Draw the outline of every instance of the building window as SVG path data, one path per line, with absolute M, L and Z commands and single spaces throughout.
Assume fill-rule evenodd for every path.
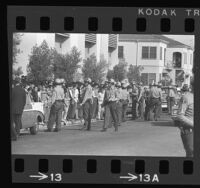
M 157 52 L 157 48 L 155 47 L 151 47 L 143 46 L 142 49 L 142 59 L 156 59 L 157 55 L 156 50 Z
M 162 50 L 163 50 L 161 46 L 160 48 L 160 60 L 162 60 Z
M 124 58 L 124 46 L 118 46 L 118 58 Z
M 182 54 L 179 52 L 174 52 L 173 55 L 173 62 L 174 68 L 180 68 L 183 66 L 181 65 L 182 59 Z

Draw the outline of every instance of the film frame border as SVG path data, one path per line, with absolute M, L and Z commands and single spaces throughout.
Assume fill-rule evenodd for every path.
M 12 49 L 12 32 L 64 32 L 69 31 L 73 33 L 106 33 L 127 34 L 131 33 L 136 34 L 170 34 L 195 35 L 195 52 L 200 48 L 200 42 L 199 33 L 200 29 L 199 22 L 199 17 L 184 15 L 186 9 L 194 10 L 191 8 L 171 8 L 176 10 L 177 16 L 175 17 L 150 16 L 144 15 L 140 17 L 137 14 L 139 8 L 131 7 L 61 7 L 17 6 L 8 6 L 8 36 L 9 58 L 10 58 L 12 53 L 10 49 Z M 20 163 L 24 160 L 25 164 L 24 168 L 25 172 L 15 172 L 14 168 L 12 168 L 13 181 L 14 182 L 32 182 L 27 175 L 32 169 L 30 169 L 34 159 L 35 167 L 39 165 L 37 159 L 47 159 L 49 166 L 48 172 L 54 172 L 63 168 L 62 161 L 66 159 L 72 160 L 72 166 L 73 170 L 71 175 L 66 175 L 66 178 L 62 180 L 62 183 L 103 183 L 128 183 L 127 180 L 119 180 L 119 173 L 109 173 L 106 175 L 105 170 L 110 171 L 107 166 L 114 159 L 114 164 L 120 168 L 120 173 L 127 174 L 128 171 L 135 173 L 134 168 L 138 162 L 135 164 L 136 161 L 144 161 L 145 165 L 145 173 L 152 170 L 159 175 L 160 179 L 159 184 L 170 184 L 169 181 L 174 184 L 199 184 L 198 175 L 200 174 L 199 165 L 200 150 L 195 150 L 195 148 L 198 148 L 198 143 L 200 143 L 200 138 L 196 137 L 198 132 L 199 134 L 200 128 L 195 125 L 194 132 L 194 158 L 176 157 L 145 157 L 129 156 L 125 157 L 115 156 L 50 156 L 20 155 L 12 155 L 12 167 L 16 166 L 15 163 L 16 159 L 22 159 Z M 96 173 L 87 173 L 86 168 L 87 164 L 86 159 L 97 160 Z M 159 172 L 159 164 L 162 160 L 166 167 L 169 161 L 169 172 L 167 175 Z M 200 101 L 195 96 L 195 122 L 199 122 L 197 112 L 199 112 L 198 105 Z M 199 66 L 197 62 L 199 58 L 199 54 L 195 53 L 194 66 L 194 71 L 195 73 L 199 71 Z M 195 93 L 197 97 L 199 93 L 197 82 L 195 82 Z M 9 60 L 9 69 L 11 73 L 12 68 L 11 64 L 12 60 L 10 59 Z M 70 24 L 65 24 L 65 18 L 69 22 L 71 22 L 71 26 L 67 28 Z M 195 74 L 195 81 L 199 79 L 198 74 Z M 51 161 L 57 161 L 56 165 L 52 165 Z M 83 168 L 78 173 L 77 166 Z M 170 10 L 170 8 L 163 7 L 158 9 L 163 9 Z M 35 168 L 33 173 L 35 173 L 39 170 Z M 103 8 L 105 14 L 101 14 Z M 100 176 L 103 175 L 103 177 L 99 177 L 99 172 L 101 172 Z M 135 183 L 146 183 L 144 182 L 132 182 Z M 91 181 L 91 176 L 95 182 Z M 143 28 L 146 24 L 146 30 Z M 86 181 L 82 179 L 83 175 Z M 113 15 L 109 15 L 111 11 Z M 28 163 L 31 159 L 32 163 Z M 91 164 L 95 164 L 94 160 Z M 89 22 L 91 25 L 87 26 Z M 192 23 L 192 30 L 190 27 Z M 78 176 L 80 179 L 77 181 Z M 191 169 L 188 171 L 188 167 Z M 93 168 L 91 171 L 95 171 Z M 41 22 L 43 26 L 41 27 Z M 169 28 L 169 23 L 171 27 Z M 107 168 L 102 168 L 103 166 Z M 184 174 L 184 169 L 186 170 Z

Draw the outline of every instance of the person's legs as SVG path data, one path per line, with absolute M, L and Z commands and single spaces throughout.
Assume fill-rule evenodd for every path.
M 108 103 L 107 106 L 106 104 L 104 108 L 105 110 L 105 114 L 103 126 L 103 130 L 106 130 L 108 128 L 110 121 L 110 109 Z
M 98 103 L 98 113 L 97 118 L 100 119 L 101 119 L 101 110 L 102 112 L 101 104 Z
M 191 132 L 187 131 L 183 132 L 185 133 L 181 132 L 181 137 L 183 144 L 186 154 L 186 157 L 193 157 L 193 131 Z
M 160 105 L 159 99 L 155 99 L 155 115 L 154 115 L 156 122 L 158 118 L 159 105 Z
M 155 103 L 155 99 L 151 99 L 149 112 L 150 119 L 149 117 L 150 121 L 152 121 L 154 120 L 154 115 Z
M 136 100 L 134 99 L 132 99 L 132 118 L 134 121 L 137 117 L 136 106 L 137 108 L 136 104 Z
M 123 105 L 122 120 L 124 123 L 126 120 L 126 112 L 127 114 L 128 103 L 126 102 L 124 102 Z
M 92 110 L 92 105 L 90 101 L 86 101 L 84 105 L 83 109 L 84 123 L 85 121 L 84 126 L 83 128 L 87 128 L 87 130 L 90 130 L 91 128 L 91 119 L 92 113 L 91 108 Z
M 122 104 L 119 100 L 119 102 L 117 102 L 116 107 L 117 115 L 119 126 L 121 125 L 122 119 Z
M 171 115 L 171 107 L 170 96 L 167 100 L 168 110 L 168 114 Z
M 110 107 L 110 111 L 112 118 L 114 122 L 115 131 L 118 131 L 118 127 L 119 123 L 118 120 L 119 122 L 117 111 L 117 106 L 116 102 L 114 102 L 109 105 Z
M 53 126 L 56 119 L 56 115 L 55 106 L 54 104 L 51 106 L 49 118 L 47 126 L 48 129 L 46 130 L 52 132 L 53 130 Z
M 61 123 L 63 108 L 63 103 L 61 102 L 57 102 L 56 107 L 56 126 L 55 131 L 60 131 L 61 129 Z
M 11 140 L 17 140 L 17 133 L 14 126 L 14 117 L 12 117 L 11 126 Z
M 22 121 L 21 123 L 22 114 L 14 114 L 14 120 L 15 126 L 15 130 L 18 136 L 19 134 L 20 136 L 20 130 L 22 127 Z

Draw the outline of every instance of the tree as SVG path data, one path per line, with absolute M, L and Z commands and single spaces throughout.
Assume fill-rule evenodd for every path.
M 19 77 L 23 74 L 22 67 L 21 66 L 16 69 L 13 69 L 13 76 L 14 78 Z
M 91 78 L 94 82 L 99 83 L 101 83 L 104 79 L 106 75 L 106 70 L 108 66 L 108 64 L 105 60 L 104 58 L 101 58 L 99 62 L 98 63 L 95 55 L 91 55 L 90 57 L 84 60 L 82 70 L 83 75 L 84 79 L 89 78 Z
M 114 73 L 113 69 L 109 69 L 107 72 L 107 76 L 106 76 L 108 80 L 113 79 L 114 79 Z
M 134 81 L 138 83 L 141 82 L 141 73 L 144 68 L 143 67 L 139 65 L 139 66 L 134 65 L 130 65 L 128 69 L 127 77 L 128 77 L 129 82 L 130 82 Z
M 19 33 L 14 33 L 13 36 L 13 65 L 17 64 L 17 54 L 21 53 L 21 51 L 22 50 L 18 49 L 18 47 L 21 41 L 21 37 L 24 35 Z
M 127 63 L 124 61 L 120 61 L 118 64 L 113 67 L 113 71 L 114 79 L 117 81 L 121 81 L 125 79 L 127 75 Z
M 55 52 L 56 51 L 51 48 L 50 49 L 46 41 L 44 40 L 41 44 L 40 46 L 35 45 L 32 49 L 31 54 L 29 57 L 29 63 L 27 66 L 27 80 L 36 84 L 42 84 L 51 79 L 53 75 L 53 60 Z
M 68 83 L 72 82 L 74 78 L 77 74 L 77 71 L 80 67 L 79 63 L 81 62 L 81 54 L 76 47 L 73 47 L 70 52 L 65 54 L 65 55 L 55 52 L 54 55 L 53 72 L 55 76 L 56 79 L 56 77 L 60 78 L 64 78 L 67 83 Z

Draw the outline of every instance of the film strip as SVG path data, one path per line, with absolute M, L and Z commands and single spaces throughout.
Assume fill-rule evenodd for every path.
M 12 65 L 12 48 L 13 33 L 72 33 L 117 34 L 174 35 L 194 35 L 195 51 L 194 68 L 195 77 L 194 110 L 195 108 L 194 119 L 194 153 L 194 157 L 175 157 L 125 156 L 108 156 L 88 155 L 56 155 L 16 154 L 12 154 L 12 179 L 13 183 L 81 183 L 135 184 L 200 184 L 199 178 L 200 170 L 200 153 L 199 146 L 200 140 L 198 133 L 200 132 L 198 111 L 200 102 L 197 96 L 199 96 L 198 83 L 199 76 L 198 72 L 199 68 L 199 59 L 200 39 L 199 35 L 200 27 L 199 23 L 200 9 L 196 8 L 157 8 L 115 7 L 61 7 L 17 6 L 9 6 L 7 10 L 8 14 L 7 22 L 8 30 L 9 64 Z M 10 72 L 12 72 L 12 66 L 10 66 Z

